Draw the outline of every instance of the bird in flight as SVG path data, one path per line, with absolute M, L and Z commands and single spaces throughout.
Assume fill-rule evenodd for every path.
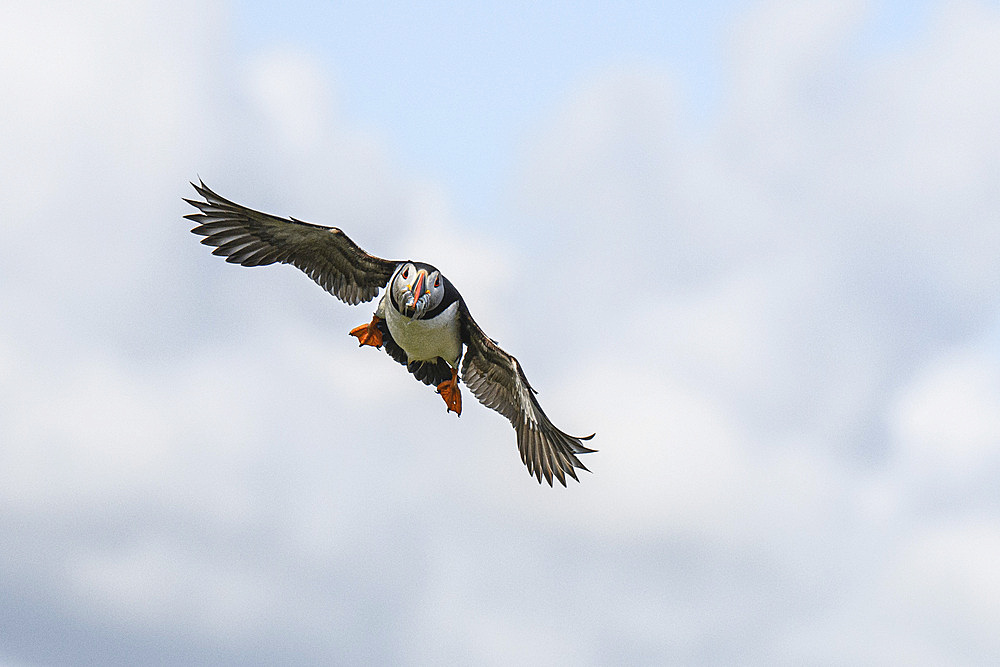
M 387 260 L 367 254 L 339 229 L 253 211 L 222 197 L 200 182 L 192 185 L 202 199 L 184 199 L 200 211 L 184 216 L 197 224 L 191 231 L 205 237 L 201 243 L 215 247 L 213 253 L 241 266 L 261 266 L 276 263 L 292 264 L 337 298 L 351 305 L 372 300 L 386 287 L 371 321 L 350 331 L 361 345 L 382 348 L 422 383 L 435 386 L 449 411 L 461 415 L 462 403 L 458 371 L 461 363 L 461 379 L 480 402 L 506 417 L 515 429 L 520 455 L 530 475 L 553 486 L 553 477 L 566 487 L 566 474 L 579 481 L 575 469 L 587 470 L 576 455 L 594 452 L 582 443 L 594 437 L 573 437 L 556 428 L 544 413 L 517 359 L 500 348 L 476 323 L 460 293 L 438 269 L 424 262 Z

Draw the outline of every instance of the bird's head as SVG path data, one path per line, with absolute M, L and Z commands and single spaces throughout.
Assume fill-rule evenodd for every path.
M 441 303 L 445 295 L 445 289 L 446 281 L 437 269 L 427 264 L 408 262 L 398 267 L 391 281 L 390 286 L 393 299 L 402 314 L 413 319 L 420 319 L 427 313 Z

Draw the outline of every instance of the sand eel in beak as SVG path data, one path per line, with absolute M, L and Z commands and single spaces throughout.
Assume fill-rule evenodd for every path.
M 201 183 L 193 186 L 202 200 L 185 199 L 200 212 L 184 216 L 197 224 L 191 232 L 205 237 L 201 243 L 215 247 L 213 254 L 225 257 L 226 261 L 252 267 L 284 262 L 297 267 L 334 296 L 351 305 L 372 300 L 386 287 L 371 321 L 350 331 L 360 344 L 383 349 L 423 383 L 435 386 L 449 411 L 461 415 L 460 378 L 481 403 L 505 416 L 515 428 L 521 458 L 531 475 L 552 485 L 554 479 L 566 486 L 566 475 L 578 480 L 576 469 L 587 470 L 576 455 L 594 452 L 582 443 L 594 437 L 571 437 L 554 426 L 543 411 L 518 361 L 503 350 L 480 329 L 458 291 L 435 267 L 421 262 L 385 260 L 365 253 L 339 229 L 261 213 L 224 199 Z

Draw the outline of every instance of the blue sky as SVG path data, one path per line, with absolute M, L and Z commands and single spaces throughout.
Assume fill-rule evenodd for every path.
M 490 216 L 518 151 L 539 115 L 552 108 L 566 92 L 593 71 L 621 64 L 674 64 L 700 111 L 710 111 L 720 86 L 718 55 L 712 51 L 735 6 L 708 3 L 700 9 L 669 7 L 664 3 L 631 4 L 614 10 L 597 4 L 479 3 L 456 6 L 450 3 L 397 4 L 374 11 L 364 3 L 291 5 L 276 14 L 270 4 L 246 3 L 236 5 L 236 31 L 251 45 L 275 44 L 307 49 L 321 59 L 339 93 L 344 112 L 384 136 L 407 166 L 432 174 L 453 187 L 463 208 L 482 217 Z
M 266 47 L 287 46 L 315 54 L 335 87 L 345 114 L 385 137 L 408 167 L 428 173 L 449 184 L 463 210 L 485 219 L 492 216 L 519 150 L 524 147 L 540 115 L 550 111 L 570 90 L 595 74 L 612 67 L 660 68 L 674 77 L 683 101 L 683 121 L 693 131 L 702 130 L 717 117 L 726 81 L 726 43 L 753 3 L 744 0 L 731 2 L 547 3 L 391 3 L 374 10 L 366 3 L 289 3 L 276 12 L 272 3 L 242 2 L 232 4 L 233 34 L 248 55 Z M 902 47 L 920 33 L 933 2 L 871 2 L 855 39 L 844 47 L 862 57 Z
M 165 2 L 53 5 L 16 1 L 0 6 L 0 141 L 0 200 L 6 212 L 0 279 L 0 664 L 568 664 L 810 663 L 820 654 L 833 664 L 991 664 L 1000 659 L 1000 494 L 1000 271 L 1000 190 L 1000 10 L 994 2 L 767 2 L 543 5 L 398 6 Z M 338 226 L 372 254 L 432 261 L 458 286 L 482 327 L 520 360 L 552 421 L 569 432 L 598 432 L 581 483 L 553 490 L 527 477 L 506 420 L 467 397 L 461 420 L 382 352 L 356 347 L 346 332 L 369 319 L 374 304 L 346 307 L 291 267 L 236 268 L 212 256 L 188 231 L 188 181 L 200 177 L 222 195 L 265 211 Z

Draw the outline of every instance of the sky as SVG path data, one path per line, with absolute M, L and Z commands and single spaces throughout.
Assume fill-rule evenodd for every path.
M 996 664 L 1000 657 L 1000 223 L 1000 6 L 996 2 L 752 1 L 693 3 L 389 3 L 137 2 L 12 2 L 0 5 L 0 204 L 4 213 L 0 277 L 0 665 L 132 664 Z M 243 269 L 211 256 L 183 219 L 197 177 L 224 196 L 258 209 L 339 227 L 373 255 L 433 262 L 458 286 L 480 325 L 520 361 L 553 423 L 571 433 L 597 433 L 579 485 L 540 487 L 521 465 L 509 423 L 468 396 L 460 420 L 383 352 L 357 346 L 346 332 L 370 319 L 374 304 L 345 306 L 290 266 Z

